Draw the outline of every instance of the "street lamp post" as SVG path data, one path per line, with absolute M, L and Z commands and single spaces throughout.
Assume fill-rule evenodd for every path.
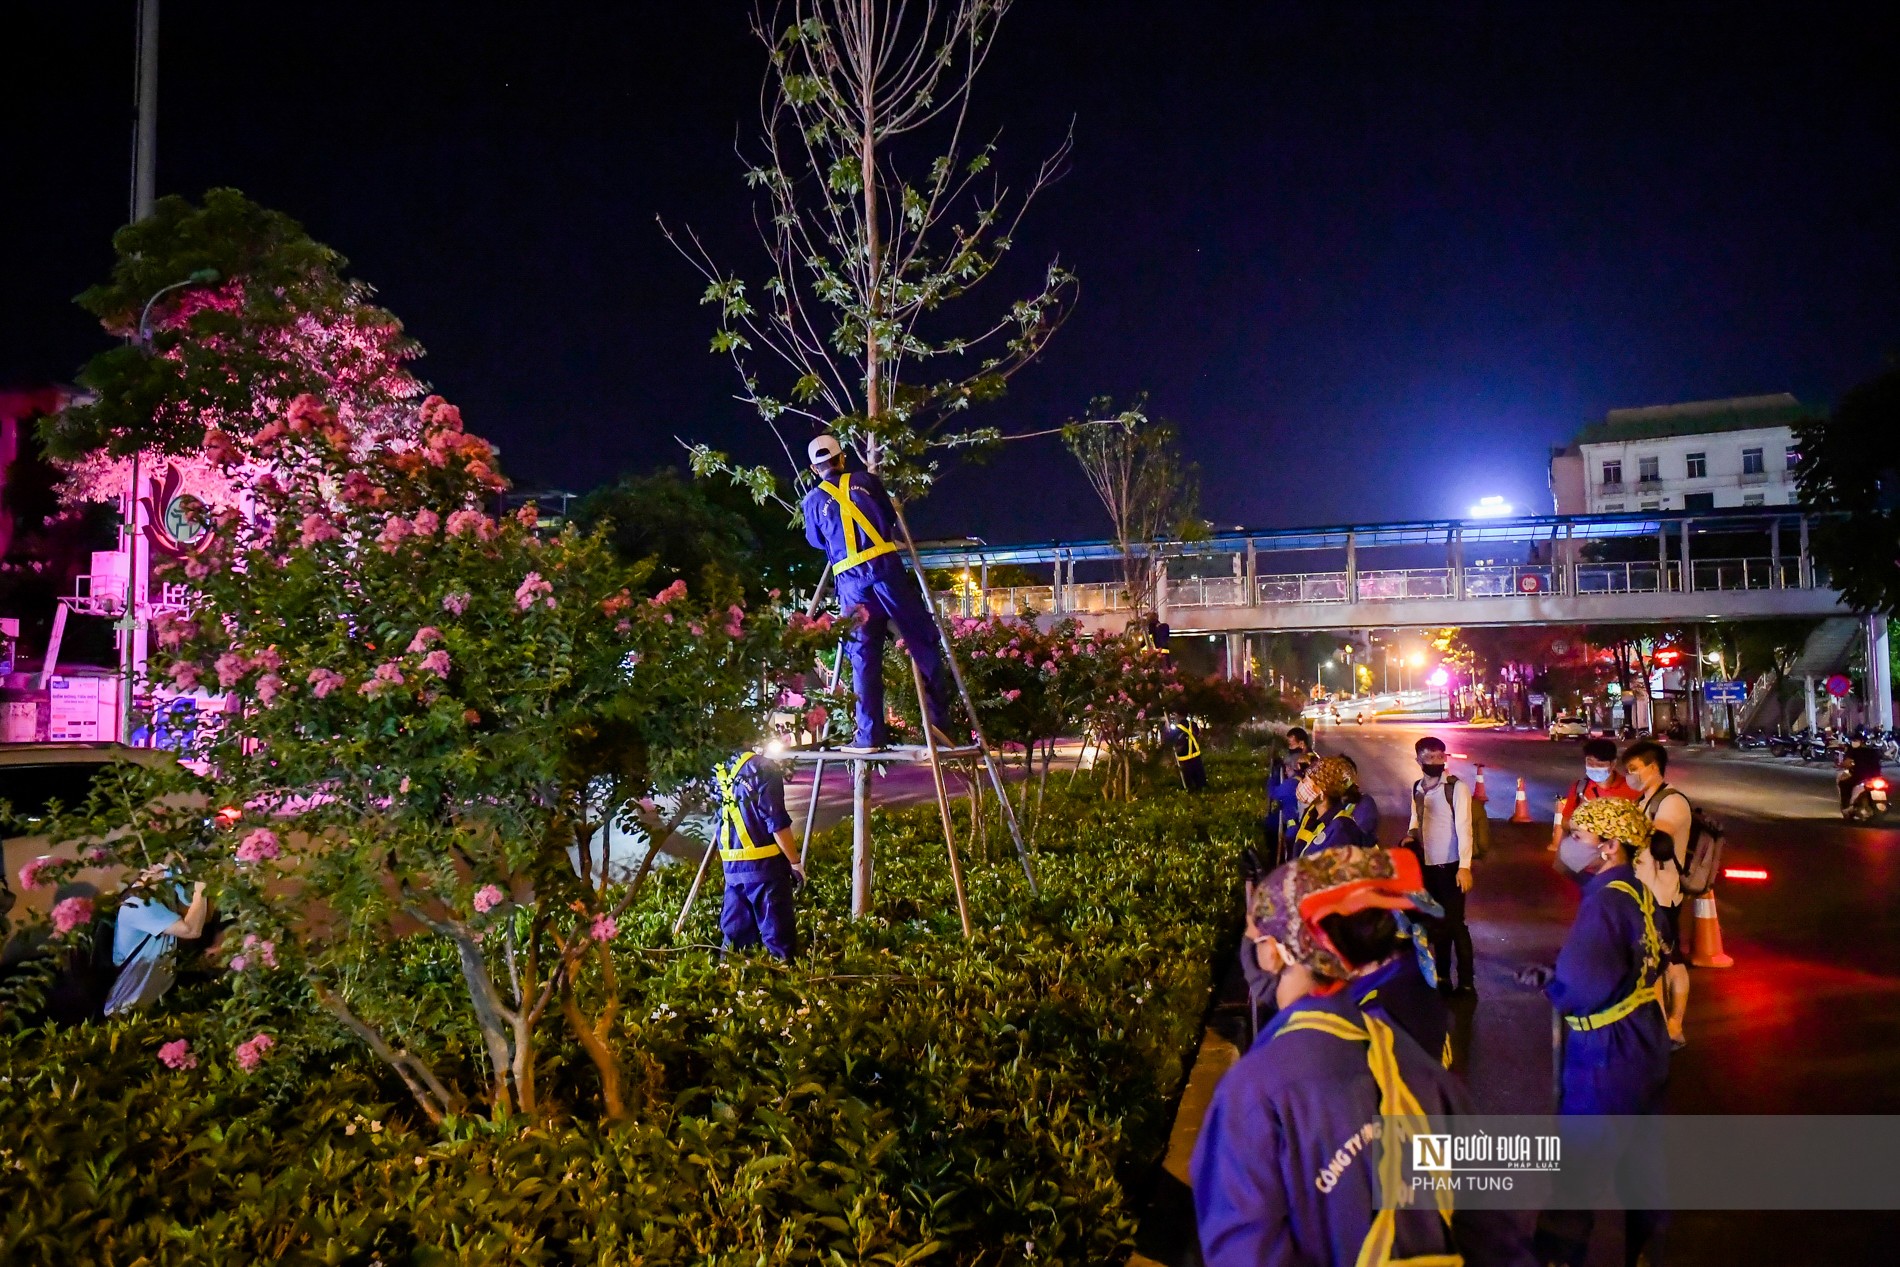
M 140 547 L 141 532 L 139 487 L 141 450 L 133 449 L 124 522 L 125 528 L 126 573 L 123 614 L 114 627 L 119 631 L 121 647 L 121 676 L 119 738 L 130 747 L 134 736 L 133 704 L 136 679 L 144 670 L 149 650 L 147 642 L 149 586 L 146 573 L 149 556 L 142 557 Z M 216 283 L 221 276 L 217 269 L 200 268 L 179 282 L 172 283 L 153 293 L 142 307 L 135 336 L 138 347 L 149 357 L 152 349 L 150 317 L 154 304 L 166 294 L 189 286 Z

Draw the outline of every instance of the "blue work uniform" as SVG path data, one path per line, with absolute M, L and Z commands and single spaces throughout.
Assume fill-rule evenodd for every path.
M 1371 795 L 1355 788 L 1345 806 L 1344 813 L 1355 821 L 1363 831 L 1369 843 L 1376 843 L 1380 818 L 1379 808 L 1376 799 Z
M 900 536 L 890 499 L 876 475 L 851 471 L 820 482 L 803 497 L 802 506 L 808 542 L 825 553 L 832 570 L 842 614 L 858 613 L 861 619 L 844 647 L 852 668 L 856 699 L 856 745 L 876 748 L 884 743 L 883 647 L 893 622 L 925 681 L 930 723 L 943 730 L 948 686 L 937 627 L 913 577 L 906 571 L 896 542 Z
M 1169 726 L 1164 734 L 1164 740 L 1175 753 L 1185 789 L 1192 791 L 1204 790 L 1208 784 L 1198 729 L 1190 720 L 1178 726 Z
M 1300 819 L 1294 835 L 1292 857 L 1306 857 L 1327 848 L 1343 846 L 1368 846 L 1376 843 L 1344 807 L 1323 815 L 1316 806 L 1309 806 Z
M 1660 1233 L 1667 1216 L 1661 1209 L 1626 1208 L 1647 1198 L 1666 1203 L 1660 1149 L 1627 1126 L 1628 1117 L 1661 1111 L 1669 1064 L 1670 1045 L 1660 997 L 1664 947 L 1655 918 L 1654 898 L 1627 864 L 1584 877 L 1582 905 L 1561 950 L 1546 994 L 1564 1021 L 1559 1113 L 1608 1119 L 1598 1129 L 1582 1124 L 1566 1128 L 1566 1163 L 1573 1148 L 1581 1163 L 1573 1171 L 1615 1191 L 1614 1203 L 1625 1206 L 1625 1246 L 1630 1262 L 1647 1246 L 1653 1261 L 1661 1261 Z M 1541 1262 L 1581 1265 L 1586 1259 L 1595 1214 L 1588 1207 L 1610 1203 L 1591 1191 L 1571 1209 L 1545 1211 L 1539 1216 L 1534 1244 Z
M 716 839 L 726 880 L 720 923 L 725 948 L 739 951 L 762 945 L 777 958 L 790 959 L 796 946 L 792 866 L 774 839 L 777 832 L 793 824 L 784 804 L 783 779 L 774 766 L 748 751 L 717 771 L 721 794 L 721 815 Z
M 1471 1109 L 1453 1075 L 1375 1012 L 1363 1013 L 1345 991 L 1299 999 L 1276 1016 L 1254 1047 L 1229 1070 L 1216 1090 L 1190 1164 L 1200 1242 L 1206 1267 L 1308 1267 L 1376 1262 L 1397 1265 L 1417 1256 L 1436 1264 L 1530 1264 L 1508 1213 L 1457 1210 L 1428 1203 L 1399 1210 L 1378 1209 L 1381 1114 L 1467 1115 Z
M 1442 995 L 1425 976 L 1411 938 L 1402 939 L 1400 950 L 1383 964 L 1348 982 L 1348 992 L 1361 1009 L 1380 1012 L 1390 1024 L 1408 1034 L 1428 1055 L 1434 1056 L 1445 1069 L 1452 1065 L 1450 1012 Z

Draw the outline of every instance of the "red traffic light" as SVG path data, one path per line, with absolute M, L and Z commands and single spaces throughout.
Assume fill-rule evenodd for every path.
M 1655 651 L 1654 658 L 1657 663 L 1667 666 L 1672 666 L 1680 660 L 1681 652 L 1671 647 Z

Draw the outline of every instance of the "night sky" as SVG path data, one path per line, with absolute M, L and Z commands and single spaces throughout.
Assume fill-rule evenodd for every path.
M 1891 4 L 1235 3 L 1021 0 L 977 89 L 978 122 L 1003 129 L 1001 164 L 1023 174 L 1075 123 L 1072 171 L 1031 213 L 1016 262 L 1031 273 L 1056 254 L 1082 277 L 1081 305 L 1042 359 L 977 420 L 1020 431 L 1080 415 L 1091 395 L 1149 393 L 1153 411 L 1177 420 L 1204 472 L 1204 509 L 1217 523 L 1268 526 L 1456 514 L 1485 492 L 1546 512 L 1545 451 L 1607 408 L 1786 390 L 1821 404 L 1875 372 L 1900 343 L 1900 119 Z M 734 142 L 753 134 L 763 52 L 746 31 L 747 3 L 253 3 L 165 0 L 158 190 L 195 196 L 222 183 L 293 215 L 346 256 L 430 351 L 419 371 L 495 441 L 517 483 L 580 488 L 677 458 L 676 433 L 770 460 L 764 429 L 733 400 L 730 367 L 710 354 L 699 279 L 659 236 L 654 214 L 697 227 L 730 263 L 757 261 Z M 104 338 L 68 299 L 108 269 L 110 233 L 126 217 L 134 18 L 132 0 L 4 6 L 0 34 L 10 65 L 0 138 L 10 174 L 0 386 L 66 379 Z M 919 534 L 975 533 L 996 542 L 1104 533 L 1105 519 L 1059 446 L 1039 440 L 947 480 L 919 514 Z M 984 319 L 1012 295 L 1001 285 L 972 303 Z

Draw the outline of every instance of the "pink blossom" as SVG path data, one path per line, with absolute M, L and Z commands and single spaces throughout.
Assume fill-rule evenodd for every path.
M 1022 691 L 1019 689 L 1011 689 L 1003 694 L 1003 699 L 1007 702 L 1013 702 L 1021 697 Z
M 228 689 L 236 685 L 246 671 L 245 658 L 234 652 L 226 652 L 218 657 L 213 666 L 221 686 Z
M 391 515 L 386 521 L 377 539 L 381 549 L 386 553 L 393 553 L 403 539 L 412 534 L 413 530 L 409 522 L 399 515 Z
M 302 548 L 308 549 L 324 541 L 340 539 L 341 534 L 337 527 L 321 514 L 313 513 L 305 516 L 301 522 L 299 542 Z
M 241 953 L 232 957 L 229 963 L 229 967 L 231 971 L 241 973 L 247 968 L 249 962 L 247 957 Z
M 373 501 L 376 487 L 366 474 L 359 470 L 353 470 L 345 475 L 340 488 L 341 494 L 345 500 L 356 503 L 365 503 Z
M 443 608 L 458 617 L 463 614 L 471 598 L 469 592 L 451 592 L 443 598 L 442 603 Z
M 525 611 L 533 607 L 540 598 L 551 595 L 552 587 L 550 583 L 544 580 L 538 572 L 530 572 L 517 589 L 514 596 L 518 609 Z M 546 605 L 551 608 L 555 605 L 553 599 L 549 597 Z
M 196 1068 L 198 1063 L 196 1057 L 190 1052 L 188 1040 L 179 1039 L 160 1046 L 157 1052 L 157 1059 L 168 1068 L 178 1072 Z
M 485 514 L 477 510 L 466 509 L 452 512 L 447 520 L 446 529 L 449 536 L 473 535 L 484 540 L 493 534 L 493 527 Z
M 267 708 L 272 707 L 284 688 L 284 679 L 276 673 L 268 673 L 259 679 L 256 685 L 258 700 Z
M 685 598 L 687 594 L 687 585 L 683 579 L 676 579 L 651 599 L 650 604 L 657 607 L 666 605 L 676 600 Z
M 437 428 L 451 432 L 460 432 L 463 428 L 463 421 L 458 408 L 438 395 L 429 395 L 419 406 L 419 418 L 426 428 Z
M 477 891 L 473 899 L 473 906 L 476 912 L 486 914 L 502 904 L 506 899 L 506 894 L 498 885 L 488 884 Z
M 69 897 L 55 904 L 51 912 L 51 919 L 55 936 L 62 936 L 90 922 L 93 916 L 93 907 L 90 899 L 85 897 Z
M 618 928 L 616 919 L 610 915 L 602 913 L 594 917 L 590 930 L 590 935 L 594 941 L 605 943 L 617 935 Z
M 275 647 L 271 646 L 264 649 L 249 657 L 249 664 L 251 668 L 272 671 L 279 669 L 282 665 L 282 657 Z
M 160 615 L 153 623 L 160 647 L 175 648 L 181 645 L 194 630 L 191 623 L 174 614 L 168 613 Z
M 412 522 L 413 533 L 418 536 L 433 536 L 440 527 L 441 523 L 439 515 L 432 510 L 424 509 L 417 512 Z
M 690 633 L 696 638 L 703 638 L 705 632 L 703 626 L 697 622 L 689 622 L 688 628 Z
M 515 516 L 518 523 L 525 528 L 534 529 L 538 524 L 538 506 L 531 502 L 520 507 Z
M 30 891 L 45 887 L 53 887 L 48 883 L 41 881 L 41 873 L 49 867 L 55 865 L 56 860 L 46 855 L 30 860 L 21 867 L 19 877 L 22 888 Z
M 177 661 L 170 667 L 169 674 L 178 690 L 185 691 L 194 689 L 199 684 L 200 670 L 197 665 L 189 661 Z
M 815 733 L 822 732 L 827 722 L 829 715 L 828 710 L 822 706 L 814 706 L 806 711 L 804 718 L 806 730 Z
M 399 662 L 391 660 L 378 665 L 372 677 L 359 688 L 359 694 L 373 696 L 386 689 L 404 685 L 405 681 Z
M 444 650 L 438 649 L 431 652 L 422 659 L 419 667 L 421 671 L 431 673 L 440 678 L 446 679 L 450 670 L 450 655 Z
M 260 449 L 267 448 L 283 436 L 287 430 L 282 422 L 274 421 L 261 428 L 254 436 L 253 441 Z
M 426 651 L 434 643 L 442 639 L 442 634 L 439 628 L 432 626 L 424 626 L 417 631 L 406 648 L 407 652 L 412 654 Z
M 336 418 L 335 411 L 326 406 L 318 397 L 310 393 L 302 393 L 291 402 L 286 412 L 285 420 L 291 431 L 304 431 L 316 426 L 334 423 Z
M 728 608 L 728 617 L 725 629 L 727 636 L 735 640 L 740 639 L 744 632 L 743 624 L 745 613 L 741 607 L 734 605 Z
M 281 856 L 280 838 L 269 828 L 258 828 L 251 831 L 238 846 L 235 856 L 239 862 L 252 862 L 273 860 Z
M 778 703 L 780 708 L 795 709 L 804 707 L 806 703 L 806 697 L 802 694 L 787 688 L 781 690 Z
M 312 670 L 308 676 L 307 681 L 312 688 L 314 697 L 318 699 L 324 698 L 338 687 L 344 684 L 345 680 L 342 675 L 324 668 L 317 668 Z
M 239 1067 L 247 1073 L 254 1071 L 262 1062 L 266 1054 L 275 1045 L 275 1041 L 268 1033 L 259 1032 L 250 1039 L 234 1047 L 234 1057 Z
M 622 617 L 614 626 L 616 632 L 621 633 L 626 633 L 631 631 L 632 627 L 632 623 L 630 619 Z M 638 657 L 636 653 L 633 663 L 638 663 Z
M 253 934 L 246 934 L 243 945 L 246 952 L 254 952 L 267 967 L 274 969 L 278 967 L 275 952 L 274 942 Z M 233 965 L 234 969 L 236 965 L 235 959 Z

